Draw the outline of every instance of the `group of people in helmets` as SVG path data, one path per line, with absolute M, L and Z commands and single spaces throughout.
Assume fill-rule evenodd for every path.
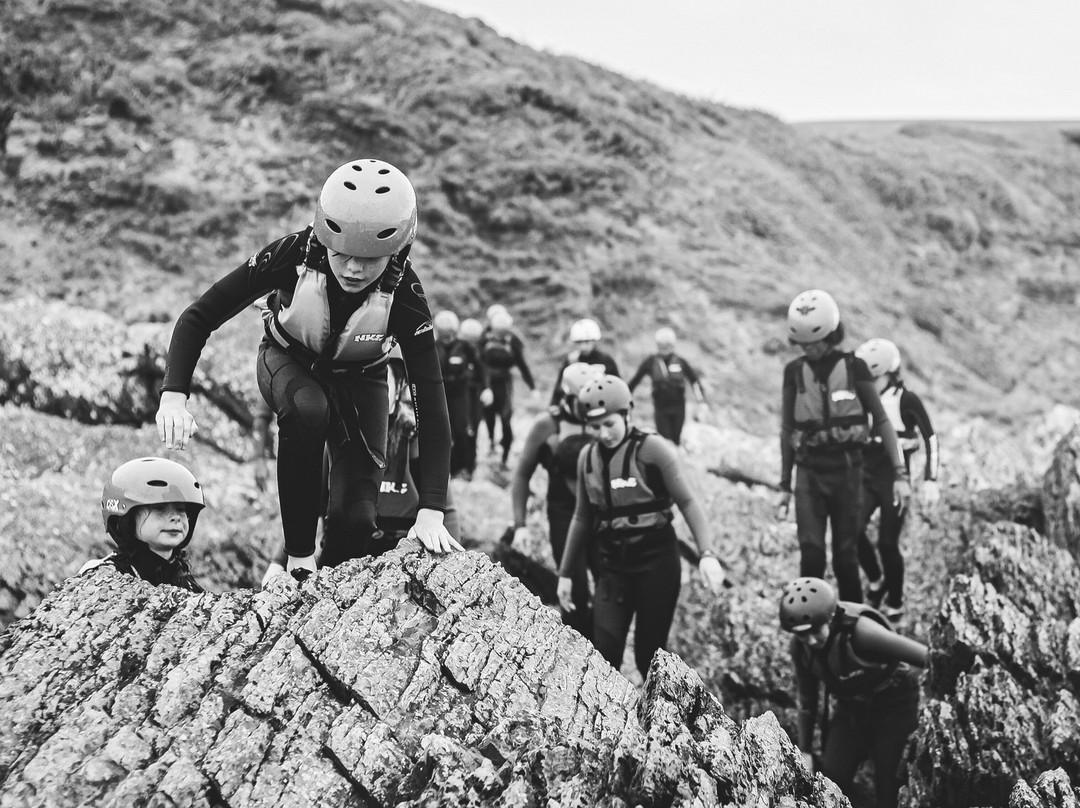
M 396 353 L 405 370 L 416 425 L 415 513 L 406 532 L 434 554 L 463 549 L 445 520 L 453 440 L 433 315 L 409 257 L 418 222 L 416 194 L 405 173 L 380 159 L 358 159 L 341 165 L 324 181 L 311 225 L 274 241 L 211 286 L 176 320 L 156 420 L 160 438 L 167 449 L 184 449 L 199 427 L 187 404 L 196 365 L 211 332 L 261 297 L 268 296 L 256 366 L 259 390 L 277 420 L 277 483 L 283 535 L 282 571 L 301 581 L 319 568 L 370 553 L 388 448 L 388 370 Z M 840 702 L 824 743 L 821 768 L 844 786 L 861 754 L 873 749 L 880 794 L 896 793 L 889 775 L 910 729 L 919 689 L 908 669 L 925 664 L 926 648 L 892 630 L 887 617 L 863 611 L 860 560 L 871 584 L 871 598 L 897 611 L 902 607 L 903 563 L 897 543 L 910 490 L 907 463 L 919 434 L 927 443 L 926 479 L 937 478 L 937 445 L 922 403 L 901 383 L 899 350 L 887 340 L 872 340 L 852 354 L 839 349 L 845 333 L 835 301 L 825 292 L 811 289 L 792 301 L 788 318 L 789 339 L 805 354 L 783 369 L 781 515 L 794 499 L 800 551 L 800 577 L 785 589 L 780 604 L 781 626 L 791 632 L 800 696 L 799 744 L 809 753 L 820 680 Z M 575 322 L 577 350 L 561 366 L 550 406 L 531 426 L 513 484 L 514 524 L 523 527 L 529 479 L 539 463 L 549 470 L 548 515 L 559 576 L 557 593 L 566 621 L 583 633 L 616 669 L 622 661 L 631 621 L 635 620 L 634 658 L 644 675 L 657 649 L 665 647 L 679 594 L 681 575 L 672 508 L 678 506 L 691 532 L 704 584 L 718 595 L 726 579 L 710 522 L 692 493 L 674 441 L 634 426 L 632 387 L 620 378 L 613 359 L 598 350 L 599 328 L 590 320 Z M 138 458 L 118 467 L 103 490 L 102 514 L 117 551 L 87 568 L 107 565 L 149 581 L 201 591 L 184 558 L 205 499 L 199 483 L 184 466 L 163 458 Z M 825 580 L 827 523 L 831 528 L 836 591 Z M 865 533 L 873 510 L 882 511 L 877 553 Z

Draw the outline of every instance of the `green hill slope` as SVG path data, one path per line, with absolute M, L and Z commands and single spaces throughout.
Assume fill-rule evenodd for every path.
M 773 430 L 781 364 L 793 354 L 782 338 L 785 306 L 803 287 L 826 287 L 839 299 L 853 340 L 884 333 L 903 345 L 910 379 L 937 410 L 1014 419 L 1072 399 L 1080 352 L 1071 319 L 1080 281 L 1080 152 L 1067 124 L 788 125 L 768 115 L 686 98 L 572 59 L 542 54 L 499 36 L 481 23 L 405 2 L 169 0 L 40 3 L 12 0 L 0 8 L 0 119 L 4 174 L 0 189 L 0 279 L 8 295 L 63 297 L 131 319 L 171 319 L 207 281 L 232 268 L 265 242 L 309 222 L 316 190 L 328 171 L 353 156 L 379 156 L 401 166 L 416 183 L 421 202 L 421 236 L 413 257 L 434 305 L 472 315 L 498 299 L 515 311 L 543 380 L 549 379 L 571 320 L 590 313 L 599 319 L 621 364 L 632 367 L 651 347 L 651 333 L 660 324 L 674 325 L 728 419 L 752 430 Z

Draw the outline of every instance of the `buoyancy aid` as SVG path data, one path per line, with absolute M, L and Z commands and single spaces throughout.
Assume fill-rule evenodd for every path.
M 841 359 L 837 361 L 826 380 L 818 380 L 805 358 L 800 359 L 796 372 L 796 393 L 794 405 L 794 427 L 792 439 L 796 449 L 867 443 L 869 439 L 869 418 L 855 389 L 853 368 L 854 354 L 844 353 Z
M 389 334 L 389 317 L 395 291 L 406 266 L 395 258 L 359 306 L 340 329 L 331 329 L 326 272 L 301 263 L 297 267 L 298 279 L 290 298 L 284 299 L 280 292 L 272 295 L 268 301 L 269 307 L 264 314 L 265 330 L 268 336 L 288 351 L 302 355 L 305 360 L 332 370 L 373 367 L 385 362 L 393 345 L 393 339 Z
M 632 427 L 629 435 L 606 462 L 601 457 L 599 443 L 590 447 L 586 456 L 585 477 L 586 492 L 595 512 L 597 533 L 631 536 L 643 534 L 669 525 L 672 520 L 672 501 L 666 493 L 659 495 L 648 487 L 645 472 L 638 460 L 638 450 L 649 434 Z M 613 476 L 612 469 L 616 469 L 619 476 Z
M 665 356 L 658 354 L 654 356 L 651 377 L 653 397 L 665 402 L 680 402 L 685 400 L 686 376 L 682 362 L 678 356 L 672 355 Z
M 566 418 L 559 406 L 552 406 L 548 412 L 555 424 L 557 430 L 545 441 L 547 451 L 542 454 L 541 461 L 548 473 L 547 499 L 549 503 L 557 503 L 574 504 L 576 497 L 577 462 L 582 448 L 591 442 L 592 438 L 585 430 L 584 424 L 572 422 Z
M 917 433 L 914 429 L 908 429 L 904 424 L 901 412 L 901 399 L 905 389 L 898 385 L 892 385 L 879 395 L 886 413 L 897 434 L 899 446 L 902 452 L 908 453 L 917 451 L 921 445 Z M 875 443 L 881 441 L 880 436 L 874 436 Z
M 512 332 L 505 332 L 498 334 L 489 330 L 484 336 L 482 344 L 482 360 L 490 371 L 495 371 L 498 376 L 501 370 L 503 375 L 513 367 L 516 361 L 516 357 L 513 347 L 514 336 Z
M 853 647 L 853 636 L 856 623 L 863 617 L 873 620 L 891 631 L 895 631 L 886 617 L 880 612 L 867 605 L 841 601 L 838 605 L 838 609 L 831 622 L 829 638 L 821 649 L 814 651 L 800 643 L 803 652 L 811 655 L 809 667 L 825 682 L 828 692 L 841 699 L 855 699 L 871 695 L 887 687 L 902 667 L 905 674 L 910 673 L 910 666 L 894 660 L 886 662 L 872 662 L 858 656 Z

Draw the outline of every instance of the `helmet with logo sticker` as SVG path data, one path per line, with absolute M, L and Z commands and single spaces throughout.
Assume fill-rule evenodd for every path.
M 790 582 L 785 588 L 781 596 L 779 614 L 782 629 L 791 632 L 801 632 L 813 630 L 831 620 L 838 606 L 838 598 L 833 588 L 825 581 L 819 578 L 801 577 Z
M 579 407 L 583 417 L 587 420 L 594 420 L 615 413 L 627 413 L 632 405 L 632 395 L 626 382 L 617 376 L 605 375 L 585 385 L 578 394 Z
M 898 348 L 892 341 L 881 338 L 874 338 L 865 342 L 856 349 L 855 354 L 866 363 L 875 378 L 888 374 L 896 374 L 901 368 L 901 356 Z
M 314 229 L 316 237 L 328 249 L 351 256 L 376 257 L 395 255 L 414 240 L 417 228 L 417 203 L 414 189 L 405 174 L 391 164 L 375 159 L 358 159 L 340 166 L 325 181 L 317 201 Z
M 131 540 L 118 529 L 118 522 L 138 506 L 177 503 L 185 503 L 189 521 L 189 528 L 185 543 L 191 539 L 199 512 L 203 509 L 205 502 L 201 485 L 188 469 L 173 461 L 157 457 L 143 457 L 128 461 L 117 468 L 103 487 L 101 506 L 103 520 L 106 530 L 118 544 Z
M 812 289 L 803 292 L 796 296 L 790 305 L 787 319 L 789 340 L 801 344 L 817 342 L 828 337 L 836 331 L 840 325 L 840 312 L 837 304 L 831 295 L 821 290 Z

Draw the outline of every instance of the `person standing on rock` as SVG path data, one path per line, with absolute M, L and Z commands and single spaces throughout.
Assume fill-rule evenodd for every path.
M 858 553 L 860 564 L 868 579 L 867 601 L 896 623 L 901 621 L 903 612 L 904 559 L 898 545 L 907 513 L 895 505 L 892 493 L 893 466 L 879 438 L 875 438 L 864 446 L 864 487 L 861 529 L 858 539 Z M 919 496 L 924 505 L 933 506 L 941 499 L 937 480 L 940 468 L 938 439 L 921 398 L 906 388 L 901 377 L 901 356 L 896 344 L 886 339 L 874 338 L 863 343 L 855 352 L 867 365 L 873 376 L 886 413 L 897 434 L 906 469 L 910 475 L 911 457 L 921 446 L 925 446 L 924 480 L 919 489 Z M 868 526 L 874 511 L 880 508 L 876 550 L 868 535 Z
M 655 340 L 657 351 L 642 362 L 628 384 L 631 391 L 646 377 L 650 379 L 656 429 L 659 434 L 679 446 L 686 415 L 686 390 L 688 386 L 693 392 L 699 407 L 706 412 L 709 407 L 698 375 L 686 360 L 675 353 L 676 337 L 674 330 L 668 327 L 662 327 L 655 332 Z
M 340 166 L 326 180 L 319 195 L 313 223 L 268 245 L 212 286 L 180 316 L 173 330 L 157 417 L 159 436 L 168 448 L 183 449 L 198 427 L 187 406 L 192 377 L 203 347 L 212 332 L 261 295 L 271 293 L 256 369 L 260 391 L 275 413 L 278 426 L 278 489 L 288 571 L 299 579 L 315 571 L 316 527 L 322 511 L 323 448 L 330 452 L 329 498 L 321 563 L 331 566 L 362 553 L 375 529 L 376 504 L 386 459 L 388 412 L 386 364 L 392 346 L 399 343 L 408 369 L 418 420 L 420 455 L 425 472 L 420 485 L 420 506 L 410 533 L 434 553 L 462 549 L 443 524 L 451 442 L 448 416 L 430 312 L 420 280 L 407 259 L 417 228 L 416 195 L 408 178 L 398 168 L 378 159 L 357 159 Z
M 635 429 L 631 422 L 632 396 L 626 383 L 614 375 L 606 375 L 586 385 L 577 396 L 581 414 L 595 442 L 582 449 L 578 457 L 576 503 L 560 568 L 557 589 L 561 607 L 568 612 L 576 610 L 574 575 L 582 558 L 594 559 L 596 580 L 593 602 L 593 644 L 613 667 L 620 668 L 631 621 L 635 619 L 634 657 L 639 673 L 645 678 L 656 650 L 666 647 L 681 585 L 681 565 L 671 506 L 677 505 L 685 518 L 700 556 L 699 570 L 706 584 L 719 595 L 726 575 L 715 551 L 713 532 L 682 471 L 675 446 L 662 437 Z
M 536 416 L 525 439 L 512 482 L 513 533 L 526 530 L 527 505 L 530 493 L 530 482 L 538 465 L 543 466 L 547 473 L 546 509 L 552 553 L 557 570 L 563 558 L 569 528 L 575 509 L 578 458 L 583 447 L 592 441 L 578 408 L 578 395 L 587 384 L 604 375 L 602 366 L 577 363 L 567 366 L 562 375 L 563 396 L 559 404 Z M 592 615 L 589 606 L 590 595 L 586 559 L 581 557 L 572 573 L 575 610 L 562 612 L 563 622 L 589 639 L 592 635 Z
M 825 531 L 831 527 L 834 572 L 842 599 L 854 602 L 863 601 L 856 541 L 862 527 L 863 449 L 871 437 L 871 421 L 892 467 L 892 497 L 899 512 L 905 508 L 911 492 L 894 428 L 885 412 L 872 375 L 864 360 L 838 349 L 845 336 L 837 303 L 826 291 L 808 290 L 798 295 L 790 305 L 787 319 L 789 340 L 802 349 L 804 356 L 791 361 L 784 367 L 781 404 L 781 491 L 777 503 L 777 518 L 787 518 L 792 495 L 793 469 L 797 467 L 794 493 L 801 576 L 823 577 L 826 567 Z
M 194 592 L 204 591 L 191 572 L 185 552 L 193 537 L 197 519 L 205 504 L 202 486 L 186 467 L 164 458 L 142 457 L 124 463 L 111 474 L 102 491 L 101 511 L 106 531 L 117 550 L 106 557 L 88 562 L 79 570 L 80 574 L 102 566 L 107 566 L 155 585 L 167 584 Z
M 804 576 L 788 583 L 781 596 L 779 614 L 782 629 L 793 634 L 790 646 L 798 694 L 798 745 L 808 766 L 813 769 L 814 732 L 818 717 L 821 685 L 825 684 L 825 699 L 834 698 L 835 706 L 827 725 L 822 727 L 819 770 L 850 797 L 855 770 L 864 759 L 874 762 L 875 803 L 878 808 L 893 808 L 897 805 L 900 762 L 909 737 L 917 728 L 920 688 L 918 669 L 927 666 L 928 646 L 894 632 L 887 617 L 866 605 L 838 600 L 834 589 L 822 579 Z

